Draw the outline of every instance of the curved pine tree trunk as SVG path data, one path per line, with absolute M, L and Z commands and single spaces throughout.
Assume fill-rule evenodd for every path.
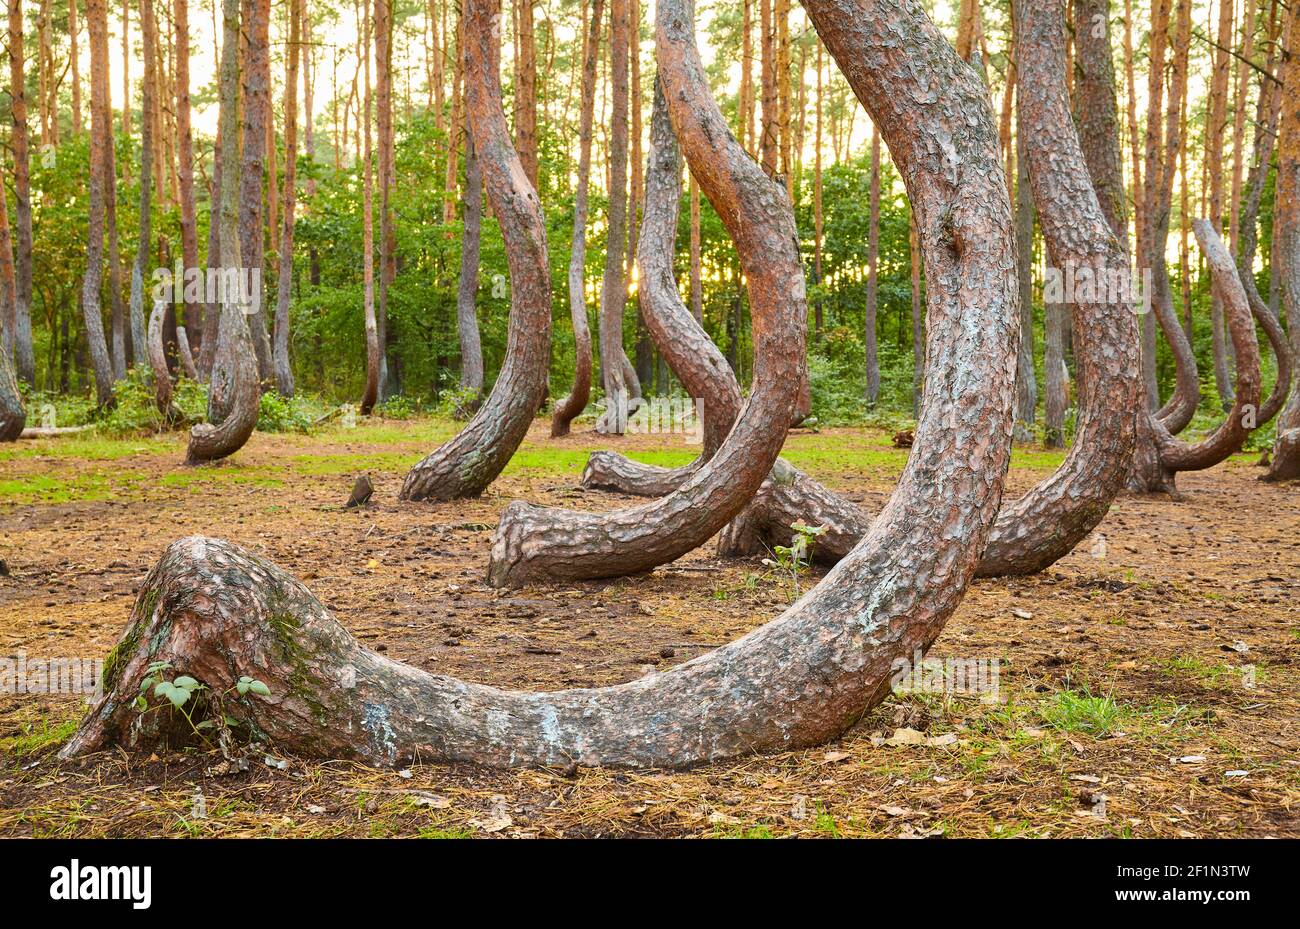
M 550 279 L 545 226 L 538 196 L 525 177 L 505 119 L 497 67 L 500 12 L 487 10 L 483 0 L 466 3 L 474 8 L 474 21 L 465 23 L 467 112 L 474 149 L 483 170 L 489 199 L 500 222 L 511 279 L 511 311 L 505 361 L 491 393 L 464 430 L 413 467 L 404 482 L 400 497 L 406 500 L 450 500 L 479 495 L 503 469 L 524 438 L 541 401 L 546 386 L 551 317 Z
M 219 460 L 240 450 L 256 428 L 260 395 L 259 374 L 249 329 L 250 307 L 243 302 L 239 276 L 244 273 L 238 227 L 240 219 L 238 102 L 240 22 L 240 0 L 222 0 L 223 36 L 219 86 L 220 110 L 221 160 L 226 167 L 221 192 L 219 223 L 222 286 L 218 288 L 221 314 L 209 385 L 208 422 L 192 427 L 187 455 L 187 465 Z
M 593 0 L 589 27 L 584 36 L 579 135 L 579 155 L 570 258 L 567 277 L 570 314 L 574 334 L 575 354 L 574 384 L 569 394 L 556 403 L 552 417 L 551 436 L 558 437 L 569 434 L 572 421 L 583 412 L 590 398 L 592 367 L 592 341 L 588 322 L 585 289 L 586 237 L 588 216 L 592 137 L 598 51 L 600 46 L 603 0 Z
M 1017 501 L 1003 505 L 977 570 L 981 576 L 1028 573 L 1043 569 L 1069 552 L 1095 528 L 1124 484 L 1135 439 L 1134 413 L 1141 392 L 1137 324 L 1125 294 L 1103 291 L 1093 301 L 1073 303 L 1080 378 L 1080 411 L 1075 442 L 1060 469 Z M 1127 273 L 1127 255 L 1099 203 L 1069 111 L 1064 86 L 1065 63 L 1063 13 L 1059 0 L 1020 0 L 1015 9 L 1018 44 L 1017 84 L 1027 167 L 1051 260 L 1056 267 L 1088 268 L 1096 281 Z M 811 492 L 811 483 L 802 474 L 777 471 L 763 486 L 754 504 L 723 534 L 724 551 L 744 555 L 790 541 L 792 522 L 827 526 L 812 550 L 815 559 L 835 562 L 872 528 L 869 514 L 833 495 Z
M 872 533 L 834 574 L 780 616 L 739 640 L 669 671 L 611 687 L 543 693 L 509 691 L 468 683 L 393 662 L 360 646 L 304 587 L 275 566 L 227 543 L 195 537 L 172 544 L 145 582 L 130 624 L 106 665 L 104 692 L 60 754 L 72 757 L 118 745 L 143 750 L 183 734 L 166 710 L 141 716 L 133 706 L 151 664 L 160 661 L 206 685 L 205 695 L 229 693 L 199 710 L 215 720 L 227 718 L 279 749 L 316 757 L 349 757 L 375 764 L 460 760 L 499 765 L 612 765 L 680 768 L 715 760 L 811 746 L 838 736 L 888 694 L 895 661 L 930 647 L 961 600 L 996 511 L 1010 452 L 1018 319 L 1007 197 L 981 84 L 919 9 L 905 0 L 880 0 L 868 9 L 862 0 L 807 0 L 819 31 L 836 57 L 856 73 L 922 215 L 922 243 L 930 273 L 930 356 L 937 361 L 915 448 L 901 481 Z M 694 23 L 680 0 L 662 0 L 658 8 L 660 63 L 665 72 L 681 72 L 672 50 L 690 44 Z M 479 42 L 487 27 L 486 0 L 467 0 L 468 35 Z M 256 676 L 271 690 L 268 700 L 232 692 L 242 675 Z M 707 88 L 697 62 L 691 79 Z M 689 134 L 677 126 L 691 161 Z
M 582 476 L 582 485 L 589 489 L 603 489 L 645 496 L 664 496 L 681 486 L 718 450 L 734 423 L 741 406 L 740 388 L 725 358 L 681 299 L 672 267 L 682 190 L 680 151 L 671 125 L 661 83 L 657 78 L 651 121 L 651 141 L 642 226 L 638 244 L 639 297 L 642 314 L 654 343 L 691 398 L 699 400 L 704 416 L 701 455 L 693 462 L 680 468 L 664 468 L 640 463 L 608 450 L 592 453 Z
M 708 88 L 692 35 L 667 37 L 662 5 L 659 23 L 659 71 L 672 124 L 688 163 L 732 238 L 748 281 L 754 325 L 755 376 L 749 401 L 715 457 L 670 495 L 640 506 L 602 514 L 536 507 L 518 500 L 503 512 L 494 540 L 488 574 L 490 584 L 515 587 L 530 582 L 618 576 L 640 572 L 671 561 L 706 542 L 748 502 L 777 458 L 795 407 L 791 384 L 797 384 L 805 346 L 806 298 L 792 208 L 783 185 L 768 178 L 736 142 Z M 618 358 L 612 344 L 605 359 Z

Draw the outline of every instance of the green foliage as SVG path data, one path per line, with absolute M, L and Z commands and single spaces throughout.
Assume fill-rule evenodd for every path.
M 106 435 L 122 437 L 126 436 L 158 433 L 171 429 L 172 425 L 159 410 L 156 404 L 152 372 L 146 367 L 139 365 L 128 371 L 126 378 L 114 384 L 113 404 L 98 413 L 97 425 Z M 193 423 L 203 421 L 208 395 L 204 385 L 183 378 L 174 386 L 173 403 L 182 413 L 187 422 Z
M 287 432 L 308 433 L 316 419 L 323 415 L 324 411 L 319 402 L 300 394 L 290 399 L 284 398 L 273 390 L 262 392 L 256 429 L 263 432 L 283 433 Z

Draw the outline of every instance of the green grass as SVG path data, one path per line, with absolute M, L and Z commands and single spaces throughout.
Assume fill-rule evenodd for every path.
M 47 719 L 42 718 L 39 725 L 28 724 L 21 735 L 0 739 L 0 756 L 7 756 L 17 759 L 37 753 L 47 748 L 58 745 L 70 738 L 77 728 L 78 722 L 75 718 L 51 726 Z
M 1058 692 L 1040 705 L 1039 713 L 1046 723 L 1059 731 L 1067 733 L 1086 733 L 1096 736 L 1109 734 L 1119 728 L 1123 714 L 1120 707 L 1111 696 L 1095 696 L 1087 692 L 1070 689 Z
M 238 457 L 219 467 L 168 471 L 156 483 L 161 488 L 184 489 L 213 484 L 237 484 L 268 487 L 283 486 L 285 472 L 310 477 L 352 475 L 366 470 L 402 474 L 427 453 L 460 430 L 464 423 L 443 417 L 424 417 L 406 420 L 368 420 L 346 429 L 334 419 L 311 434 L 279 433 L 275 441 L 301 450 L 281 464 L 242 467 Z M 88 502 L 141 494 L 153 489 L 140 471 L 123 471 L 111 464 L 137 457 L 162 457 L 180 465 L 186 440 L 184 430 L 162 435 L 115 437 L 99 432 L 18 443 L 0 450 L 0 461 L 39 459 L 50 464 L 42 473 L 0 480 L 0 501 L 18 504 Z M 864 431 L 792 435 L 783 454 L 793 465 L 831 484 L 842 483 L 846 475 L 863 474 L 893 481 L 906 465 L 909 450 L 889 448 L 889 434 L 870 428 Z M 525 442 L 508 464 L 504 474 L 574 479 L 584 468 L 591 449 L 558 446 L 545 442 Z M 669 468 L 683 466 L 695 458 L 700 448 L 670 437 L 663 448 L 636 450 L 629 456 L 640 462 Z M 1013 452 L 1013 465 L 1048 473 L 1062 461 L 1062 452 L 1021 448 Z M 70 474 L 60 474 L 57 463 L 76 461 L 106 464 Z M 593 448 L 603 444 L 598 437 L 592 437 Z

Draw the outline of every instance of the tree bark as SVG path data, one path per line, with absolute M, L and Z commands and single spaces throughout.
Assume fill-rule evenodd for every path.
M 447 500 L 478 496 L 501 471 L 522 441 L 540 403 L 546 385 L 551 316 L 550 280 L 545 227 L 537 192 L 527 183 L 505 119 L 496 64 L 500 39 L 500 10 L 486 8 L 492 0 L 466 0 L 465 53 L 467 104 L 472 141 L 484 173 L 489 201 L 500 222 L 511 279 L 511 311 L 505 361 L 490 395 L 463 431 L 416 465 L 406 477 L 400 496 L 406 500 Z
M 516 110 L 515 117 L 516 141 L 524 171 L 534 189 L 539 190 L 539 180 L 536 46 L 533 7 L 534 0 L 516 0 L 516 14 L 518 18 L 516 51 L 518 83 L 515 95 Z
M 393 31 L 394 27 L 391 0 L 374 0 L 373 22 L 376 78 L 377 177 L 380 197 L 379 277 L 377 308 L 377 322 L 380 351 L 380 375 L 379 396 L 381 400 L 390 394 L 388 352 L 391 337 L 388 310 L 389 291 L 396 277 L 396 240 L 395 221 L 391 200 L 395 184 L 395 138 L 393 120 L 392 63 Z
M 515 502 L 503 512 L 494 541 L 489 567 L 489 581 L 498 586 L 516 586 L 531 582 L 619 576 L 643 571 L 676 559 L 712 537 L 752 496 L 778 456 L 795 400 L 788 386 L 796 379 L 805 345 L 806 299 L 792 209 L 783 186 L 768 179 L 737 144 L 708 88 L 693 38 L 693 21 L 687 33 L 679 13 L 669 14 L 662 3 L 658 9 L 658 59 L 671 121 L 689 164 L 731 235 L 748 280 L 754 319 L 755 377 L 750 399 L 726 440 L 710 462 L 673 493 L 651 503 L 606 514 L 578 513 Z
M 175 44 L 176 125 L 178 156 L 178 175 L 182 260 L 186 270 L 199 268 L 196 207 L 194 181 L 194 160 L 191 115 L 189 63 L 190 59 L 190 39 L 188 19 L 188 0 L 174 0 L 173 9 Z M 204 304 L 199 301 L 185 300 L 184 326 L 192 336 L 192 340 L 185 350 L 191 353 L 200 348 L 204 327 Z
M 461 356 L 460 388 L 473 393 L 466 407 L 465 413 L 472 412 L 480 403 L 484 382 L 484 372 L 480 334 L 477 315 L 477 296 L 479 277 L 483 190 L 482 174 L 473 139 L 467 136 L 465 144 L 465 168 L 466 176 L 463 206 L 463 231 L 458 285 L 457 306 L 458 331 Z
M 1021 112 L 1016 131 L 1016 189 L 1015 234 L 1017 246 L 1017 276 L 1021 305 L 1021 340 L 1017 363 L 1017 424 L 1016 441 L 1033 442 L 1038 400 L 1038 387 L 1035 366 L 1035 347 L 1033 285 L 1033 251 L 1035 220 L 1035 208 L 1025 147 L 1026 130 L 1023 113 L 1024 107 L 1016 100 Z
M 1191 28 L 1191 0 L 1176 0 L 1172 77 L 1166 115 L 1166 127 L 1160 184 L 1154 212 L 1148 217 L 1152 239 L 1147 267 L 1152 269 L 1155 284 L 1154 305 L 1157 320 L 1174 357 L 1176 369 L 1175 390 L 1167 402 L 1157 412 L 1157 417 L 1170 432 L 1175 434 L 1184 429 L 1194 415 L 1200 399 L 1199 377 L 1195 357 L 1185 330 L 1179 324 L 1173 308 L 1167 262 L 1165 258 L 1171 211 L 1173 183 L 1177 165 L 1177 157 L 1182 144 L 1180 119 L 1181 105 L 1187 91 L 1188 62 Z
M 1274 271 L 1285 311 L 1293 357 L 1300 358 L 1300 4 L 1292 3 L 1288 15 L 1287 48 L 1282 69 L 1281 114 L 1278 148 L 1278 171 L 1276 185 L 1276 266 Z M 1300 479 L 1300 378 L 1297 378 L 1277 424 L 1277 435 L 1270 467 L 1263 479 L 1270 481 Z
M 375 302 L 373 221 L 374 161 L 371 130 L 372 120 L 371 39 L 372 25 L 368 0 L 360 0 L 359 46 L 363 75 L 361 125 L 362 149 L 363 197 L 363 309 L 367 366 L 365 382 L 359 408 L 360 415 L 369 416 L 382 397 L 383 381 L 383 353 Z
M 682 188 L 680 151 L 672 128 L 661 82 L 657 77 L 651 123 L 651 141 L 643 221 L 638 251 L 639 291 L 642 312 L 653 341 L 691 398 L 704 409 L 701 455 L 693 462 L 677 469 L 643 464 L 607 450 L 592 453 L 582 476 L 583 487 L 656 497 L 671 493 L 691 478 L 719 449 L 735 421 L 741 406 L 740 388 L 724 357 L 680 298 L 673 267 Z
M 1134 412 L 1141 390 L 1136 322 L 1126 295 L 1104 291 L 1091 300 L 1073 302 L 1080 376 L 1080 411 L 1076 441 L 1059 471 L 1000 512 L 977 570 L 981 577 L 1040 571 L 1065 555 L 1098 525 L 1125 481 L 1134 444 Z M 1051 259 L 1056 266 L 1088 270 L 1096 281 L 1127 272 L 1127 253 L 1111 229 L 1094 190 L 1070 114 L 1064 88 L 1065 58 L 1062 8 L 1058 0 L 1020 0 L 1015 9 L 1019 61 L 1017 77 L 1026 162 Z M 837 562 L 872 528 L 866 512 L 821 489 L 793 469 L 775 469 L 754 503 L 724 533 L 724 553 L 753 554 L 776 545 L 790 545 L 792 522 L 828 527 L 813 548 L 815 560 Z
M 181 736 L 166 711 L 141 716 L 132 705 L 151 664 L 160 660 L 204 683 L 209 695 L 229 692 L 242 674 L 255 675 L 271 689 L 269 699 L 222 698 L 210 713 L 257 732 L 278 749 L 318 757 L 349 757 L 375 764 L 460 760 L 499 765 L 596 765 L 681 768 L 705 762 L 818 744 L 841 734 L 888 694 L 895 661 L 930 647 L 960 601 L 992 522 L 1009 458 L 1017 319 L 1010 222 L 996 154 L 991 117 L 982 107 L 983 89 L 920 10 L 905 0 L 867 6 L 852 0 L 808 0 L 831 53 L 871 79 L 873 108 L 882 116 L 882 132 L 918 202 L 924 203 L 924 249 L 930 264 L 931 356 L 937 360 L 931 399 L 918 427 L 918 442 L 897 490 L 874 531 L 835 574 L 772 622 L 728 645 L 671 671 L 613 687 L 545 693 L 505 691 L 459 681 L 393 662 L 361 647 L 308 591 L 278 568 L 227 543 L 194 537 L 173 544 L 147 579 L 126 632 L 106 664 L 104 692 L 60 754 L 68 758 L 118 745 L 143 750 Z M 674 115 L 679 107 L 668 75 L 681 72 L 667 51 L 688 41 L 694 24 L 678 0 L 665 0 L 658 8 L 661 66 Z M 481 32 L 482 0 L 468 0 L 474 35 Z M 933 142 L 950 138 L 949 161 Z M 689 133 L 677 128 L 690 159 Z M 909 151 L 909 134 L 926 140 Z M 958 163 L 978 170 L 951 173 Z M 709 192 L 717 175 L 700 181 Z
M 240 233 L 239 86 L 240 0 L 222 0 L 223 37 L 219 80 L 221 159 L 226 171 L 221 190 L 219 225 L 221 272 L 224 286 L 219 288 L 220 321 L 209 386 L 208 422 L 193 426 L 191 432 L 186 463 L 191 465 L 219 460 L 237 452 L 247 441 L 256 426 L 260 394 L 258 371 L 248 321 L 252 307 L 244 303 L 238 277 L 246 271 L 241 256 Z
M 1207 120 L 1205 146 L 1206 169 L 1209 180 L 1209 218 L 1217 232 L 1223 229 L 1225 144 L 1233 25 L 1233 0 L 1218 0 L 1218 16 L 1217 39 L 1212 54 L 1213 72 L 1207 104 Z M 1217 296 L 1212 293 L 1211 312 L 1213 367 L 1216 387 L 1223 409 L 1229 408 L 1233 399 L 1224 334 L 1223 307 Z M 1239 136 L 1235 141 L 1239 150 L 1245 138 Z M 1184 192 L 1186 187 L 1184 172 Z
M 73 136 L 79 136 L 83 130 L 82 98 L 81 87 L 79 45 L 79 32 L 77 0 L 68 0 L 68 28 L 70 43 L 71 97 Z
M 924 347 L 925 329 L 922 295 L 922 258 L 915 212 L 910 212 L 909 217 L 909 235 L 911 282 L 911 326 L 913 357 L 913 399 L 912 406 L 913 418 L 920 418 L 923 398 L 926 370 L 925 345 Z
M 630 405 L 628 371 L 632 367 L 626 360 L 623 347 L 623 318 L 627 296 L 625 273 L 625 252 L 627 241 L 627 147 L 629 138 L 628 115 L 629 80 L 628 74 L 629 18 L 628 0 L 611 0 L 610 79 L 609 180 L 606 252 L 600 304 L 599 331 L 601 365 L 606 407 L 597 427 L 600 432 L 622 435 L 625 431 Z
M 154 17 L 151 0 L 140 0 L 139 10 L 142 36 L 142 51 L 144 62 L 141 101 L 143 117 L 141 124 L 141 146 L 139 192 L 139 227 L 136 256 L 132 266 L 129 311 L 133 356 L 137 364 L 147 361 L 152 368 L 154 360 L 152 343 L 146 335 L 144 304 L 145 296 L 145 277 L 150 257 L 152 233 L 151 219 L 155 153 L 154 122 L 150 117 L 158 87 L 156 65 Z
M 575 355 L 574 383 L 571 392 L 554 406 L 550 435 L 557 437 L 569 434 L 572 421 L 584 410 L 590 398 L 592 367 L 592 342 L 588 321 L 585 288 L 586 233 L 587 229 L 597 58 L 599 51 L 604 0 L 592 0 L 588 29 L 584 36 L 579 135 L 579 156 L 574 204 L 574 215 L 567 283 L 571 321 L 574 333 Z
M 264 304 L 265 288 L 263 282 L 264 246 L 262 210 L 263 187 L 266 171 L 267 127 L 270 116 L 270 80 L 269 35 L 270 0 L 241 0 L 246 40 L 241 68 L 242 86 L 242 164 L 240 172 L 240 192 L 239 241 L 244 270 L 256 295 L 247 321 L 256 357 L 259 382 L 275 377 Z
M 155 300 L 149 318 L 147 340 L 149 364 L 153 379 L 155 406 L 167 422 L 174 422 L 179 412 L 173 407 L 173 387 L 165 351 L 163 331 L 167 308 L 166 301 Z
M 289 0 L 289 33 L 286 51 L 286 70 L 284 104 L 285 169 L 284 173 L 283 212 L 277 280 L 277 305 L 274 324 L 273 357 L 277 390 L 283 397 L 293 397 L 295 387 L 289 351 L 290 335 L 290 305 L 296 208 L 297 129 L 297 93 L 304 9 L 303 0 Z
M 12 338 L 16 376 L 30 386 L 35 387 L 35 366 L 31 320 L 33 235 L 30 178 L 30 151 L 23 55 L 23 21 L 21 0 L 9 0 L 9 43 L 12 132 L 10 142 L 13 152 L 14 164 L 16 256 L 16 292 Z
M 865 391 L 865 399 L 869 406 L 874 406 L 878 400 L 880 387 L 880 375 L 877 340 L 879 249 L 881 182 L 881 149 L 878 129 L 873 125 L 872 130 L 869 208 L 868 261 L 864 317 Z
M 21 435 L 26 421 L 26 413 L 8 349 L 5 346 L 5 339 L 0 337 L 0 442 L 16 441 Z M 6 328 L 4 321 L 0 319 L 0 330 Z
M 114 370 L 104 333 L 100 294 L 103 266 L 107 184 L 105 174 L 105 148 L 111 144 L 111 115 L 108 98 L 108 55 L 107 10 L 105 0 L 87 0 L 86 12 L 91 56 L 91 140 L 89 158 L 88 235 L 86 272 L 83 280 L 82 305 L 87 348 L 95 378 L 97 405 L 106 407 L 113 399 Z
M 1045 306 L 1044 337 L 1044 391 L 1045 395 L 1044 424 L 1044 443 L 1047 448 L 1065 448 L 1065 421 L 1069 406 L 1070 380 L 1066 360 L 1066 346 L 1069 335 L 1069 315 L 1066 307 L 1060 303 L 1048 301 Z

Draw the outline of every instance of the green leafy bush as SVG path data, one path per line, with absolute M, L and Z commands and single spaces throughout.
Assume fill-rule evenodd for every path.
M 257 430 L 263 432 L 284 433 L 289 432 L 309 433 L 315 420 L 322 412 L 319 403 L 300 395 L 286 399 L 271 389 L 261 395 L 257 425 Z

